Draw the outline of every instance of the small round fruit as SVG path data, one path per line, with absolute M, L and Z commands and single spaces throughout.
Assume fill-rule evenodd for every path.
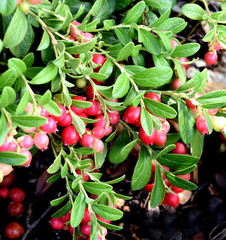
M 71 108 L 72 111 L 76 114 L 78 114 L 84 112 L 84 109 L 83 108 L 79 108 L 72 105 Z M 86 98 L 81 96 L 76 96 L 72 98 L 72 100 L 81 101 L 86 101 Z
M 43 0 L 27 0 L 30 4 L 35 4 L 33 5 L 38 4 L 42 3 Z
M 16 202 L 20 202 L 24 200 L 25 198 L 25 193 L 22 189 L 18 188 L 13 188 L 9 191 L 9 195 L 12 200 Z
M 81 25 L 81 23 L 80 23 L 75 20 L 75 21 L 72 22 L 72 25 L 74 26 L 70 26 L 70 35 L 73 36 L 75 39 L 80 35 L 78 34 L 82 35 L 83 33 L 84 32 L 75 27 Z
M 85 209 L 84 215 L 82 219 L 81 224 L 88 224 L 86 223 L 90 222 L 91 218 L 91 215 L 87 207 Z
M 92 103 L 92 105 L 88 108 L 85 109 L 85 113 L 90 116 L 97 116 L 99 112 L 100 108 L 98 101 L 94 100 L 89 100 L 88 102 Z
M 23 1 L 23 3 L 22 1 L 19 5 L 20 10 L 25 13 L 29 13 L 28 12 L 30 8 L 30 6 L 28 2 Z
M 159 95 L 154 92 L 150 92 L 146 94 L 143 96 L 152 100 L 154 100 L 158 102 L 161 102 Z
M 88 148 L 92 148 L 93 145 L 95 140 L 94 136 L 90 134 L 87 133 L 83 135 L 81 141 L 81 145 L 82 145 Z
M 208 133 L 209 131 L 206 119 L 204 116 L 200 116 L 197 120 L 196 123 L 196 127 L 199 132 L 203 135 L 209 134 Z
M 67 113 L 66 114 L 62 120 L 59 120 L 57 124 L 58 124 L 58 126 L 62 127 L 66 127 L 71 125 L 72 121 L 72 118 L 70 113 L 69 112 Z
M 11 165 L 7 165 L 7 164 L 0 163 L 0 170 L 2 171 L 3 175 L 3 176 L 7 176 L 9 174 L 13 171 L 13 169 Z
M 27 149 L 32 147 L 34 143 L 34 139 L 29 135 L 24 135 L 22 136 L 18 138 L 17 137 L 17 141 L 22 148 L 27 148 Z
M 62 141 L 65 146 L 66 144 L 66 146 L 75 144 L 79 139 L 79 135 L 74 126 L 72 125 L 70 126 L 68 126 L 64 128 L 61 134 Z
M 24 155 L 24 156 L 28 157 L 28 160 L 22 164 L 21 165 L 21 166 L 28 167 L 29 167 L 32 160 L 32 155 L 30 151 L 24 148 L 22 148 L 19 153 Z
M 73 229 L 69 223 L 68 228 L 69 231 L 73 236 L 74 232 L 74 227 Z
M 93 123 L 93 125 L 94 127 L 99 126 L 103 127 L 104 129 L 106 126 L 106 118 L 105 120 L 104 115 L 97 115 L 95 119 L 95 120 L 99 119 L 97 122 Z
M 34 137 L 35 142 L 35 146 L 39 149 L 43 151 L 47 149 L 49 144 L 49 136 L 48 138 L 47 134 L 43 133 L 36 133 Z
M 147 145 L 155 143 L 157 135 L 157 131 L 153 126 L 153 130 L 151 136 L 148 136 L 145 131 L 144 131 L 142 127 L 141 127 L 139 131 L 139 137 L 141 140 L 143 142 Z
M 119 111 L 114 111 L 116 112 L 108 112 L 109 120 L 110 124 L 117 124 L 119 122 L 120 118 L 120 116 Z
M 98 71 L 104 63 L 105 63 L 106 59 L 105 57 L 99 54 L 93 54 L 92 59 L 92 61 L 96 64 L 100 64 L 101 66 L 100 67 L 96 67 L 95 70 L 96 71 Z
M 18 223 L 16 222 L 11 222 L 7 224 L 4 231 L 6 237 L 10 239 L 16 239 L 23 235 L 24 231 L 23 227 Z
M 139 106 L 135 107 L 132 106 L 128 107 L 124 113 L 123 120 L 128 123 L 130 124 L 134 124 L 135 123 L 140 119 L 141 109 Z
M 99 139 L 96 139 L 94 142 L 92 147 L 94 151 L 99 152 L 99 153 L 103 152 L 104 146 L 103 142 Z
M 61 111 L 61 115 L 60 116 L 56 116 L 52 115 L 51 117 L 56 121 L 59 121 L 64 120 L 65 114 L 66 116 L 67 111 L 65 107 L 61 105 L 58 105 L 58 107 L 59 107 Z
M 176 193 L 180 193 L 184 191 L 184 189 L 182 189 L 173 185 L 172 184 L 171 189 L 172 191 Z
M 91 84 L 89 84 L 86 89 L 85 93 L 88 100 L 93 100 L 94 96 L 94 93 L 93 88 Z
M 104 128 L 100 126 L 97 126 L 93 128 L 92 133 L 94 137 L 100 139 L 104 137 L 106 133 L 105 134 L 105 129 Z
M 178 89 L 178 88 L 182 86 L 181 80 L 178 78 L 177 78 L 173 80 L 172 83 L 172 88 L 174 91 Z
M 60 230 L 64 228 L 64 222 L 59 218 L 52 218 L 50 221 L 50 225 L 53 229 L 58 230 Z
M 173 153 L 178 154 L 186 154 L 187 150 L 186 152 L 186 147 L 183 143 L 179 142 L 176 142 L 175 145 L 176 145 L 175 149 L 172 150 Z
M 152 184 L 146 184 L 144 188 L 143 189 L 148 192 L 152 192 L 154 185 L 154 183 L 150 183 Z
M 80 228 L 82 234 L 85 236 L 90 236 L 91 232 L 91 225 L 86 224 L 82 224 L 81 226 L 81 230 Z
M 64 223 L 69 222 L 70 221 L 71 213 L 71 209 L 69 212 L 60 218 Z
M 15 201 L 11 202 L 8 204 L 8 214 L 15 217 L 16 216 L 18 216 L 23 212 L 24 208 L 23 204 L 20 202 L 13 202 Z
M 163 122 L 162 121 L 162 126 L 161 130 L 165 132 L 167 134 L 168 133 L 170 129 L 170 125 L 168 121 L 167 120 Z
M 86 182 L 89 180 L 89 175 L 85 172 L 81 172 L 81 170 L 79 169 L 77 169 L 75 170 L 78 175 L 82 175 L 83 180 Z
M 211 121 L 213 126 L 213 129 L 218 132 L 224 131 L 223 130 L 226 125 L 226 118 L 222 117 L 223 116 L 218 117 L 214 116 Z
M 164 199 L 165 199 L 166 204 L 170 205 L 168 206 L 177 207 L 179 204 L 179 196 L 175 194 L 172 193 L 168 193 L 166 194 Z
M 43 132 L 48 133 L 55 133 L 57 130 L 57 124 L 55 120 L 53 118 L 49 117 L 47 119 L 47 123 L 43 125 L 40 127 Z
M 4 199 L 8 198 L 9 192 L 8 188 L 4 187 L 0 189 L 0 197 L 2 197 Z
M 76 86 L 79 88 L 85 88 L 87 83 L 87 80 L 84 78 L 80 78 L 82 79 L 77 79 L 76 82 Z
M 166 141 L 167 137 L 166 138 L 166 133 L 164 131 L 160 130 L 161 131 L 157 131 L 157 135 L 156 140 L 154 143 L 156 145 L 160 147 L 163 147 Z
M 84 44 L 85 43 L 90 42 L 92 38 L 93 39 L 94 38 L 93 34 L 92 34 L 88 32 L 84 33 L 83 34 L 84 39 L 83 37 Z
M 218 59 L 218 56 L 216 52 L 214 51 L 210 51 L 205 54 L 204 59 L 207 65 L 212 65 L 216 63 Z
M 101 217 L 97 215 L 96 217 L 98 217 L 96 218 L 103 222 L 108 223 L 108 224 L 111 223 L 111 220 L 108 220 Z
M 0 184 L 0 186 L 4 187 L 8 187 L 9 186 L 15 181 L 15 177 L 13 172 L 11 172 L 6 176 L 4 176 L 3 180 Z

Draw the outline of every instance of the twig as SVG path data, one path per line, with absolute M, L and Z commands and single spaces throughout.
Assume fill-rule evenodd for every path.
M 27 230 L 24 234 L 22 238 L 22 240 L 25 240 L 29 234 L 38 224 L 48 213 L 52 208 L 52 206 L 49 206 L 43 214 L 34 222 L 32 224 Z

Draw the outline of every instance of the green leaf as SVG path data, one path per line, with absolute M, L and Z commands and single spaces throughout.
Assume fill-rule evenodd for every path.
M 155 36 L 151 33 L 144 29 L 139 29 L 138 33 L 139 39 L 137 40 L 141 43 L 143 43 L 144 47 L 151 53 L 155 55 L 159 55 L 161 50 L 159 42 Z
M 99 216 L 107 220 L 111 220 L 114 221 L 118 220 L 123 217 L 123 212 L 119 210 L 112 207 L 107 206 L 102 204 L 98 204 L 94 203 L 93 205 L 92 203 L 92 207 L 95 213 Z
M 115 197 L 121 199 L 126 200 L 130 200 L 133 198 L 128 196 L 127 196 L 116 193 L 114 193 Z
M 81 192 L 79 192 L 78 196 L 76 198 L 75 202 L 73 204 L 71 214 L 70 223 L 73 228 L 77 227 L 81 222 L 84 215 L 86 205 L 85 198 L 84 194 Z
M 132 178 L 132 180 L 131 184 L 132 190 L 139 190 L 143 188 L 149 181 L 150 179 L 152 170 L 151 159 L 150 153 L 148 151 L 146 147 L 142 146 L 141 149 L 138 160 L 135 167 Z
M 140 104 L 141 100 L 145 94 L 147 92 L 145 91 L 140 91 L 140 93 L 134 98 L 133 103 L 133 107 L 136 107 Z
M 164 9 L 171 8 L 172 6 L 172 1 L 170 0 L 146 0 L 148 6 L 150 6 L 154 8 L 160 9 Z
M 130 42 L 122 48 L 119 53 L 117 59 L 117 61 L 121 61 L 126 59 L 132 54 L 134 47 L 134 43 L 132 42 Z
M 179 58 L 184 57 L 188 57 L 193 55 L 200 49 L 200 45 L 197 43 L 186 43 L 188 44 L 178 45 L 176 46 L 171 55 L 171 57 L 177 57 Z
M 11 104 L 16 100 L 16 93 L 14 89 L 12 87 L 6 86 L 5 88 L 4 86 L 2 93 L 0 101 L 0 108 L 6 107 Z
M 60 168 L 61 162 L 61 151 L 60 153 L 56 158 L 52 164 L 51 164 L 47 170 L 48 173 L 53 174 L 57 172 Z
M 104 64 L 100 69 L 98 73 L 100 74 L 104 74 L 105 75 L 110 76 L 113 70 L 113 65 L 110 59 L 107 59 Z
M 67 176 L 68 172 L 68 166 L 67 162 L 65 162 L 61 170 L 61 178 L 65 178 Z
M 171 9 L 170 8 L 167 10 L 162 14 L 160 18 L 159 18 L 155 21 L 153 21 L 155 22 L 151 24 L 150 27 L 157 27 L 163 23 L 168 21 L 165 20 L 168 20 L 169 17 L 171 12 Z
M 172 145 L 169 145 L 165 147 L 164 148 L 162 151 L 158 151 L 156 154 L 158 155 L 153 156 L 153 160 L 160 158 L 162 155 L 166 154 L 174 149 L 175 149 L 176 145 L 175 147 L 175 144 L 170 144 Z
M 124 29 L 120 28 L 116 28 L 115 31 L 115 33 L 120 42 L 124 45 L 127 45 L 130 41 L 131 43 L 131 39 L 128 33 L 128 31 L 127 33 Z
M 107 193 L 111 191 L 112 190 L 112 186 L 110 186 L 110 185 L 99 182 L 84 182 L 83 185 L 86 191 L 92 194 L 99 195 L 100 195 L 104 192 Z
M 191 146 L 191 148 L 190 146 L 192 156 L 197 156 L 195 157 L 201 158 L 202 152 L 203 152 L 204 140 L 204 136 L 196 129 L 195 133 L 192 139 Z
M 96 168 L 101 168 L 104 162 L 107 155 L 107 145 L 108 144 L 104 143 L 104 148 L 102 153 L 95 152 L 94 155 L 95 164 Z
M 120 182 L 125 179 L 125 177 L 127 176 L 123 175 L 122 176 L 116 179 L 105 182 L 105 183 L 110 184 L 115 184 Z
M 71 54 L 79 54 L 87 52 L 91 50 L 95 45 L 97 41 L 97 38 L 93 38 L 92 40 L 86 43 L 81 44 L 77 46 L 67 47 L 66 48 L 66 52 L 70 53 Z
M 17 73 L 15 68 L 12 68 L 7 70 L 2 74 L 0 76 L 0 91 L 2 91 L 2 89 L 6 86 L 12 86 L 15 82 L 17 77 Z
M 66 195 L 62 196 L 59 198 L 55 199 L 51 201 L 50 202 L 51 205 L 54 206 L 58 206 L 59 205 L 67 198 L 68 194 L 68 192 Z
M 153 67 L 151 68 L 150 68 L 135 74 L 132 76 L 135 82 L 139 85 L 143 87 L 159 87 L 164 85 L 165 84 L 170 82 L 172 77 L 173 73 L 172 69 L 168 67 Z
M 16 6 L 16 0 L 1 0 L 0 10 L 0 14 L 4 15 L 2 16 L 7 16 L 11 14 L 11 12 L 12 14 Z
M 28 160 L 28 157 L 22 154 L 11 152 L 0 152 L 0 163 L 6 164 L 14 166 L 20 165 L 24 163 Z
M 202 20 L 204 15 L 206 15 L 205 10 L 204 12 L 203 8 L 198 5 L 193 3 L 188 3 L 190 4 L 185 4 L 181 9 L 182 13 L 187 17 L 194 20 Z
M 28 68 L 29 68 L 33 65 L 34 61 L 34 53 L 30 53 L 32 52 L 29 53 L 22 59 L 26 65 L 27 67 Z
M 161 171 L 157 164 L 156 166 L 155 164 L 155 173 L 154 186 L 151 194 L 150 203 L 151 208 L 154 208 L 158 206 L 162 203 L 163 200 L 165 195 L 165 188 L 162 177 Z
M 51 183 L 57 181 L 61 176 L 61 172 L 59 172 L 55 174 L 46 180 L 47 183 Z
M 143 107 L 141 109 L 141 115 L 140 117 L 141 121 L 141 125 L 145 132 L 148 136 L 151 136 L 153 129 L 153 122 L 149 112 Z
M 44 125 L 47 121 L 48 120 L 44 117 L 38 116 L 34 116 L 18 115 L 12 115 L 11 118 L 13 123 L 14 123 L 18 126 L 22 128 L 38 127 Z
M 195 120 L 194 116 L 185 103 L 181 101 L 178 101 L 178 112 L 179 128 L 181 137 L 184 143 L 189 144 L 187 143 L 191 143 L 192 139 L 192 138 L 194 135 L 195 127 L 194 129 Z M 185 126 L 187 127 L 184 127 Z
M 65 49 L 65 45 L 63 43 L 59 43 L 55 46 L 57 47 L 59 52 L 59 56 L 54 60 L 53 61 L 54 64 L 59 68 L 60 68 L 64 67 L 65 63 L 65 57 L 64 59 Z
M 204 115 L 205 116 L 208 128 L 209 132 L 207 133 L 210 134 L 213 132 L 213 127 L 212 122 L 210 116 L 205 109 L 203 109 Z
M 174 62 L 175 68 L 177 71 L 180 81 L 182 85 L 186 82 L 186 75 L 184 70 L 181 64 L 177 61 L 173 59 L 171 60 Z
M 56 76 L 58 72 L 58 68 L 52 63 L 48 65 L 31 80 L 30 83 L 36 85 L 44 84 L 54 79 Z
M 130 86 L 130 82 L 127 76 L 126 72 L 122 72 L 117 79 L 115 85 L 114 83 L 113 91 L 112 93 L 113 97 L 117 98 L 121 98 L 126 95 L 128 91 Z
M 3 48 L 3 43 L 1 39 L 0 40 L 0 54 L 2 52 Z
M 122 229 L 123 228 L 115 225 L 109 224 L 99 220 L 98 218 L 97 221 L 101 226 L 102 226 L 110 230 L 114 230 L 117 231 Z
M 172 172 L 173 174 L 178 175 L 184 175 L 194 171 L 196 169 L 197 165 L 195 164 L 194 164 L 190 166 L 180 170 L 174 171 L 176 172 Z
M 22 114 L 25 110 L 29 101 L 30 97 L 30 93 L 27 91 L 26 91 L 23 96 L 22 96 L 18 105 L 16 109 L 16 112 L 14 113 L 18 114 Z
M 83 109 L 88 108 L 92 106 L 92 102 L 81 101 L 75 100 L 72 99 L 72 105 L 78 108 L 79 108 Z
M 75 127 L 77 132 L 78 132 L 80 136 L 84 134 L 85 132 L 85 125 L 83 121 L 82 121 L 80 117 L 79 117 L 72 111 L 70 111 L 71 116 L 72 118 L 72 122 L 74 126 Z
M 6 48 L 12 48 L 16 46 L 20 43 L 21 43 L 25 36 L 27 31 L 28 26 L 28 22 L 25 14 L 18 8 L 17 9 L 12 19 L 11 20 L 9 25 L 7 29 L 3 40 L 4 46 Z
M 2 112 L 0 119 L 0 134 L 1 132 L 0 137 L 0 146 L 5 142 L 8 132 L 8 125 L 7 120 L 4 114 Z
M 49 35 L 45 29 L 43 30 L 43 34 L 41 40 L 41 41 L 37 49 L 37 51 L 40 51 L 45 49 L 49 47 L 50 43 L 50 39 Z
M 136 91 L 132 86 L 131 88 L 127 95 L 126 96 L 125 100 L 124 101 L 123 106 L 127 107 L 133 105 L 133 102 L 137 95 Z
M 156 101 L 151 99 L 145 98 L 144 97 L 144 102 L 146 107 L 147 107 L 150 112 L 157 116 L 170 119 L 175 118 L 177 115 L 177 113 L 175 109 L 167 105 Z
M 34 39 L 34 32 L 30 24 L 28 24 L 27 32 L 26 33 L 24 38 L 20 44 L 12 48 L 10 48 L 10 50 L 14 56 L 19 57 L 17 58 L 21 58 L 23 57 L 29 52 L 30 48 L 33 43 Z
M 68 203 L 58 210 L 58 211 L 51 215 L 52 218 L 59 218 L 65 215 L 70 211 L 71 207 L 71 201 L 68 201 Z
M 42 105 L 46 104 L 51 100 L 52 96 L 52 95 L 50 90 L 47 90 L 44 94 L 38 101 L 38 105 Z
M 173 174 L 169 172 L 165 171 L 164 174 L 165 176 L 171 184 L 179 188 L 187 190 L 193 190 L 197 189 L 197 186 L 193 183 L 179 177 L 177 177 Z
M 54 101 L 50 100 L 47 104 L 42 105 L 43 107 L 44 108 L 51 114 L 55 116 L 61 116 L 61 114 L 62 114 L 60 109 L 56 103 Z
M 138 3 L 132 8 L 130 10 L 127 14 L 125 19 L 124 19 L 123 23 L 126 24 L 136 23 L 140 17 L 141 17 L 144 11 L 145 7 L 145 5 L 144 1 L 142 1 Z
M 176 143 L 180 138 L 180 134 L 178 133 L 168 133 L 167 135 L 167 139 L 165 145 L 166 146 Z
M 107 143 L 112 141 L 116 135 L 117 134 L 118 126 L 117 127 L 115 130 L 105 141 Z
M 161 164 L 170 168 L 171 169 L 176 170 L 180 170 L 188 167 L 194 164 L 197 164 L 199 160 L 197 157 L 188 155 L 177 154 L 173 154 L 169 153 L 171 154 L 166 154 L 158 158 L 158 160 Z
M 20 76 L 27 71 L 27 68 L 24 62 L 21 60 L 17 58 L 10 58 L 8 61 L 8 65 L 9 69 L 14 68 L 16 70 L 17 74 L 17 76 Z
M 104 26 L 105 27 L 107 31 L 111 31 L 110 30 L 113 25 L 113 21 L 109 19 L 107 20 L 106 20 L 103 22 Z

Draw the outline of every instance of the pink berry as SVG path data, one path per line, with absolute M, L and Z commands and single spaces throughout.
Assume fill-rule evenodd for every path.
M 12 152 L 16 152 L 18 150 L 19 146 L 16 140 L 16 139 L 13 138 L 10 143 L 9 147 L 7 151 Z
M 70 221 L 71 213 L 71 209 L 69 212 L 60 218 L 64 223 L 69 222 Z
M 32 127 L 28 129 L 22 129 L 23 131 L 27 133 L 31 133 L 35 132 L 37 128 L 36 127 Z
M 49 117 L 46 119 L 48 120 L 47 123 L 42 126 L 41 125 L 41 130 L 46 133 L 55 133 L 57 130 L 57 124 L 55 120 L 53 118 Z
M 161 130 L 165 132 L 167 134 L 168 133 L 170 129 L 170 125 L 168 121 L 167 120 L 163 122 L 162 121 L 162 126 Z
M 93 128 L 92 133 L 94 137 L 100 139 L 104 137 L 106 133 L 104 128 L 101 126 L 97 126 Z
M 43 151 L 47 149 L 49 144 L 49 136 L 48 138 L 47 134 L 43 133 L 36 133 L 34 137 L 35 142 L 35 146 L 39 149 Z
M 63 144 L 67 146 L 68 145 L 72 145 L 76 143 L 79 139 L 79 135 L 74 126 L 72 125 L 70 126 L 68 126 L 64 128 L 61 134 L 61 136 Z
M 0 171 L 2 171 L 4 177 L 5 176 L 6 176 L 12 172 L 13 170 L 12 166 L 7 164 L 0 163 Z
M 146 94 L 143 96 L 152 100 L 154 100 L 158 102 L 161 102 L 159 95 L 154 92 L 151 92 Z
M 179 45 L 175 40 L 171 39 L 170 40 L 172 48 L 173 49 L 178 45 Z
M 202 116 L 198 118 L 196 122 L 196 127 L 199 132 L 203 135 L 208 134 L 209 131 L 206 119 L 204 116 Z
M 40 115 L 41 116 L 48 118 L 49 117 L 49 113 L 46 109 L 41 106 L 40 105 L 41 110 Z
M 205 54 L 204 59 L 207 65 L 212 65 L 216 63 L 218 59 L 218 57 L 217 53 L 213 51 L 210 51 Z
M 93 144 L 95 140 L 94 136 L 90 134 L 84 134 L 82 137 L 81 141 L 81 145 L 82 145 L 88 148 L 92 148 Z
M 163 147 L 166 141 L 167 137 L 166 138 L 166 133 L 164 131 L 160 130 L 161 131 L 157 131 L 157 135 L 156 140 L 154 143 L 156 145 L 160 147 Z
M 7 137 L 5 141 L 0 147 L 0 152 L 3 152 L 8 151 L 9 148 L 11 143 Z
M 91 218 L 91 215 L 87 207 L 85 209 L 84 215 L 82 219 L 81 224 L 88 224 L 86 223 L 90 222 Z
M 27 148 L 27 149 L 32 147 L 34 143 L 34 139 L 29 135 L 25 135 L 20 137 L 17 139 L 17 141 L 22 148 Z
M 175 145 L 176 145 L 175 149 L 172 150 L 173 153 L 178 154 L 186 154 L 187 150 L 186 152 L 186 147 L 183 143 L 179 142 L 176 142 Z
M 168 206 L 177 207 L 179 204 L 179 196 L 175 194 L 171 193 L 167 193 L 165 197 L 165 200 L 166 204 L 170 205 Z
M 98 101 L 94 100 L 88 100 L 90 101 L 87 101 L 92 103 L 92 107 L 91 105 L 90 107 L 85 109 L 85 113 L 90 116 L 97 116 L 100 109 Z
M 84 109 L 73 106 L 71 106 L 72 111 L 76 114 L 78 114 L 84 112 Z M 86 98 L 81 96 L 76 96 L 71 99 L 73 100 L 82 101 L 86 101 Z
M 153 126 L 153 130 L 151 136 L 148 136 L 145 131 L 144 131 L 142 127 L 141 127 L 139 131 L 139 137 L 141 140 L 143 142 L 147 145 L 155 143 L 157 135 L 157 131 Z
M 82 234 L 85 236 L 90 236 L 91 232 L 91 225 L 86 224 L 82 224 L 81 226 L 81 230 L 80 228 Z
M 188 62 L 189 60 L 185 57 L 183 57 L 177 60 L 181 61 L 179 62 Z M 185 72 L 190 66 L 189 64 L 181 64 L 182 67 L 185 68 Z
M 29 167 L 32 160 L 32 155 L 30 151 L 26 149 L 21 149 L 19 153 L 25 155 L 27 158 L 28 156 L 28 160 L 24 163 L 20 165 L 22 166 L 27 167 Z
M 137 122 L 140 118 L 141 109 L 138 105 L 138 107 L 129 106 L 131 107 L 128 107 L 124 113 L 123 120 L 128 123 L 131 124 L 133 124 Z
M 50 225 L 53 229 L 58 230 L 63 229 L 64 225 L 63 221 L 59 218 L 52 218 L 50 221 Z
M 177 78 L 173 80 L 172 83 L 172 88 L 174 91 L 178 89 L 178 88 L 182 86 L 182 84 L 179 78 Z
M 60 105 L 57 106 L 59 107 L 61 111 L 61 115 L 60 116 L 56 116 L 52 115 L 51 117 L 56 121 L 60 121 L 63 120 L 67 112 L 66 108 L 64 106 Z
M 96 64 L 100 64 L 101 66 L 96 68 L 95 69 L 96 72 L 99 71 L 99 70 L 103 64 L 105 63 L 106 59 L 105 57 L 99 54 L 93 54 L 92 59 L 92 61 Z
M 94 123 L 93 124 L 94 127 L 98 126 L 102 126 L 104 129 L 106 126 L 106 120 L 103 115 L 97 115 L 95 119 L 95 120 L 100 119 L 96 122 Z
M 112 126 L 107 127 L 109 128 L 105 128 L 105 136 L 107 136 L 111 134 L 113 130 Z
M 84 32 L 78 29 L 79 28 L 73 27 L 76 26 L 78 26 L 82 24 L 76 21 L 74 21 L 73 20 L 72 25 L 74 25 L 74 26 L 71 26 L 70 27 L 70 35 L 74 37 L 75 39 L 80 35 L 78 34 L 82 35 L 83 33 Z
M 95 140 L 92 147 L 94 151 L 102 153 L 100 152 L 103 152 L 104 146 L 103 142 L 101 140 L 97 139 L 95 139 Z
M 71 125 L 72 121 L 72 118 L 70 113 L 69 112 L 67 113 L 66 114 L 62 120 L 59 120 L 57 124 L 62 127 L 66 127 L 70 125 Z
M 94 93 L 93 88 L 91 84 L 89 84 L 86 89 L 85 93 L 88 100 L 93 100 L 94 96 Z
M 212 116 L 213 116 L 218 112 L 218 108 L 214 109 L 207 109 L 208 114 Z
M 119 122 L 120 116 L 119 111 L 114 111 L 116 112 L 108 112 L 109 120 L 110 124 L 117 124 Z
M 28 114 L 32 111 L 33 107 L 32 103 L 28 102 L 27 106 L 26 106 L 25 110 Z
M 84 33 L 83 34 L 84 39 L 83 37 L 84 44 L 85 43 L 90 42 L 92 38 L 93 39 L 94 38 L 93 34 L 92 34 L 88 32 Z

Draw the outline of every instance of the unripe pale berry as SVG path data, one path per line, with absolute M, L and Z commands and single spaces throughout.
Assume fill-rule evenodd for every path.
M 124 113 L 123 120 L 128 123 L 130 124 L 134 124 L 135 123 L 140 119 L 141 109 L 139 106 L 135 107 L 132 106 L 128 107 Z
M 17 139 L 17 141 L 22 148 L 27 148 L 27 149 L 32 147 L 34 143 L 34 139 L 29 135 L 25 135 L 20 137 Z
M 214 109 L 207 109 L 208 114 L 212 116 L 213 116 L 218 112 L 218 108 Z
M 2 172 L 4 177 L 5 176 L 6 176 L 12 172 L 13 170 L 12 166 L 7 164 L 0 163 L 0 169 Z
M 32 127 L 28 129 L 21 129 L 26 133 L 31 133 L 35 132 L 37 128 L 36 127 Z
M 77 79 L 76 82 L 76 86 L 79 88 L 85 88 L 87 83 L 87 80 L 84 78 L 80 78 L 82 79 Z
M 95 140 L 92 147 L 94 151 L 102 153 L 100 152 L 103 152 L 104 146 L 103 142 L 101 140 L 97 139 L 95 139 Z
M 26 149 L 21 149 L 19 153 L 24 155 L 29 158 L 28 159 L 28 160 L 22 164 L 20 165 L 26 167 L 30 166 L 30 164 L 32 160 L 32 155 L 30 151 Z
M 212 65 L 216 63 L 218 59 L 218 56 L 216 52 L 214 51 L 210 51 L 205 54 L 204 59 L 207 65 Z
M 47 134 L 43 133 L 36 133 L 34 137 L 35 142 L 35 146 L 39 149 L 43 151 L 47 149 L 49 144 L 49 136 L 48 138 Z
M 145 132 L 142 127 L 141 127 L 139 131 L 139 137 L 141 140 L 143 142 L 148 145 L 150 144 L 152 145 L 156 140 L 157 135 L 157 131 L 153 126 L 153 130 L 151 136 L 148 136 Z
M 223 130 L 226 125 L 226 119 L 223 117 L 222 116 L 218 117 L 214 116 L 213 118 L 212 116 L 211 122 L 212 120 L 213 129 L 218 132 L 224 131 Z
M 76 143 L 79 139 L 79 135 L 74 126 L 72 125 L 70 126 L 68 126 L 64 128 L 61 134 L 61 136 L 63 144 L 67 146 L 68 145 L 72 145 Z
M 29 3 L 28 3 L 24 1 L 20 3 L 19 6 L 20 10 L 25 13 L 29 13 L 28 12 L 30 8 L 30 7 Z
M 200 116 L 197 120 L 196 123 L 196 127 L 199 132 L 203 135 L 207 134 L 209 131 L 206 119 L 204 116 Z

